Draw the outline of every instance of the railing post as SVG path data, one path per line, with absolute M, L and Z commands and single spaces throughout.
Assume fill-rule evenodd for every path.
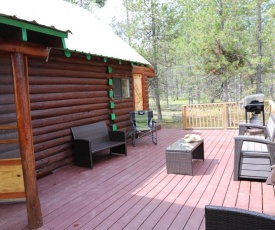
M 227 114 L 226 107 L 226 103 L 223 103 L 222 106 L 222 115 L 223 129 L 227 129 Z
M 183 129 L 186 129 L 187 127 L 187 121 L 186 110 L 186 106 L 183 105 L 182 108 L 182 115 Z

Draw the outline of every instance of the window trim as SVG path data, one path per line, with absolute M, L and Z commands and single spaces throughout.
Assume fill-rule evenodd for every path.
M 130 79 L 128 78 L 118 77 L 114 77 L 113 80 L 113 85 L 114 99 L 124 99 L 129 98 L 131 97 L 130 92 Z M 123 86 L 124 87 L 123 81 L 126 81 L 127 92 L 125 94 Z

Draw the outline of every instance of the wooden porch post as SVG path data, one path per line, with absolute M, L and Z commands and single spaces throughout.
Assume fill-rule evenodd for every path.
M 183 125 L 183 129 L 187 129 L 187 119 L 186 110 L 186 106 L 183 105 L 182 108 L 182 117 Z
M 33 140 L 31 120 L 30 108 L 29 93 L 28 74 L 27 57 L 20 53 L 13 53 L 12 56 L 12 62 L 14 85 L 15 96 L 16 110 L 16 114 L 17 118 L 19 139 L 23 173 L 26 198 L 28 221 L 29 229 L 37 229 L 43 225 L 41 209 L 40 203 L 38 195 L 37 183 L 35 171 L 35 164 L 34 153 Z
M 227 122 L 227 108 L 226 103 L 223 103 L 222 106 L 222 121 L 223 129 L 227 129 L 227 125 L 228 127 Z

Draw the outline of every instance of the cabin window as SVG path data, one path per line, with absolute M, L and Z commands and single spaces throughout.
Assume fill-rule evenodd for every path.
M 130 96 L 130 90 L 129 83 L 129 79 L 123 78 L 114 78 L 113 80 L 113 84 L 114 98 L 118 99 L 125 98 L 129 98 Z

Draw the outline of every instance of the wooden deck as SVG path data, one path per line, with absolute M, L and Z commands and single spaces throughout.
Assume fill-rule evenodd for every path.
M 194 131 L 170 129 L 163 129 L 158 132 L 158 146 L 154 145 L 146 137 L 137 141 L 136 148 L 128 144 L 128 157 L 99 154 L 96 158 L 93 170 L 73 166 L 64 168 L 47 177 L 38 180 L 39 194 L 42 210 L 44 226 L 40 230 L 53 229 L 110 229 L 114 230 L 127 229 L 131 230 L 136 229 L 176 229 L 204 229 L 204 206 L 209 204 L 242 208 L 275 215 L 275 204 L 274 187 L 261 182 L 239 181 L 232 181 L 233 169 L 233 153 L 234 141 L 233 137 L 238 134 L 236 130 L 227 131 L 221 130 L 198 130 Z M 204 138 L 205 156 L 205 161 L 197 161 L 194 166 L 195 176 L 167 174 L 166 169 L 165 148 L 188 133 L 195 133 L 200 135 Z M 0 204 L 0 230 L 27 229 L 27 221 L 26 208 L 24 203 L 18 204 Z

